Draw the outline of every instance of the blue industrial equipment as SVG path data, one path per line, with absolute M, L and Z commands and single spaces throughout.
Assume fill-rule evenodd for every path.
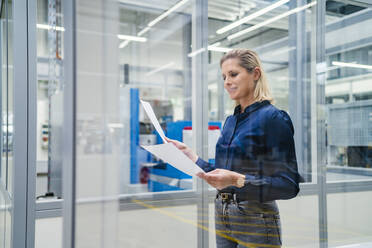
M 150 175 L 149 179 L 148 184 L 149 191 L 156 192 L 160 191 L 173 190 L 181 190 L 191 188 L 192 184 L 192 177 L 180 171 L 169 164 L 165 164 L 160 168 L 156 166 L 150 169 Z M 171 139 L 174 139 L 179 141 L 183 141 L 183 129 L 192 125 L 192 121 L 177 121 L 175 122 L 170 122 L 166 124 L 166 136 Z M 221 129 L 221 122 L 209 122 L 209 126 L 217 126 Z M 214 162 L 212 159 L 210 162 Z
M 132 88 L 130 92 L 130 153 L 131 170 L 130 171 L 130 184 L 136 184 L 140 183 L 140 177 L 143 184 L 145 176 L 148 183 L 148 191 L 153 192 L 188 189 L 192 187 L 192 177 L 182 172 L 170 165 L 162 161 L 158 161 L 155 157 L 140 147 L 139 140 L 140 133 L 139 110 L 140 101 L 139 100 L 139 89 Z M 180 121 L 172 122 L 173 117 L 163 118 L 163 116 L 156 116 L 168 120 L 164 126 L 166 136 L 172 139 L 183 141 L 183 131 L 185 127 L 192 127 L 192 121 Z M 218 126 L 221 130 L 221 122 L 210 122 L 209 126 Z M 163 142 L 155 130 L 153 133 L 157 135 L 157 143 L 159 144 Z M 151 165 L 148 170 L 142 170 L 140 167 L 144 165 Z M 145 171 L 147 175 L 140 175 L 141 171 Z M 210 162 L 214 162 L 214 160 L 210 160 Z

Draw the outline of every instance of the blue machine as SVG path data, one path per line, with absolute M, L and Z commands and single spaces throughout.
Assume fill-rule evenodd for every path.
M 139 103 L 140 105 L 138 89 L 131 89 L 130 96 L 131 94 L 131 140 L 130 144 L 131 160 L 130 181 L 132 184 L 139 183 L 140 181 L 140 172 L 144 172 L 149 173 L 147 181 L 148 183 L 148 190 L 151 192 L 182 190 L 189 188 L 192 182 L 192 177 L 180 171 L 169 164 L 157 161 L 155 157 L 139 146 Z M 177 122 L 167 121 L 165 133 L 169 138 L 181 141 L 183 140 L 183 130 L 185 127 L 192 126 L 192 121 L 175 121 Z M 158 164 L 145 170 L 141 169 L 141 165 L 146 163 L 156 163 Z M 218 126 L 221 130 L 221 122 L 210 122 L 209 126 Z M 157 136 L 157 143 L 160 144 L 162 143 L 160 136 L 154 131 Z M 209 161 L 213 163 L 215 161 L 211 160 Z
M 169 164 L 164 163 L 158 167 L 156 166 L 150 169 L 150 177 L 148 181 L 148 186 L 150 191 L 154 192 L 170 190 L 180 190 L 187 189 L 187 185 L 191 185 L 191 182 L 192 177 L 180 171 Z M 177 121 L 175 122 L 170 122 L 166 123 L 166 136 L 170 138 L 170 139 L 174 139 L 182 142 L 183 139 L 182 132 L 184 128 L 192 125 L 192 121 Z M 209 122 L 209 126 L 217 126 L 221 129 L 221 122 Z M 158 136 L 158 143 L 162 143 L 161 139 Z M 214 162 L 212 159 L 210 162 Z M 186 183 L 189 181 L 190 183 Z

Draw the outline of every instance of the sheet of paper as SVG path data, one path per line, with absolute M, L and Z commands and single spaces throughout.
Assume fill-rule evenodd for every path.
M 165 135 L 159 123 L 151 106 L 148 102 L 141 100 L 140 100 L 143 107 L 144 107 L 145 111 L 150 119 L 155 128 L 162 139 L 164 143 L 168 143 L 165 139 Z
M 163 144 L 147 146 L 142 146 L 143 148 L 153 154 L 157 157 L 172 165 L 174 167 L 187 174 L 191 176 L 195 176 L 198 172 L 203 172 L 203 171 L 199 166 L 194 163 L 181 151 L 177 148 L 171 143 L 167 143 Z

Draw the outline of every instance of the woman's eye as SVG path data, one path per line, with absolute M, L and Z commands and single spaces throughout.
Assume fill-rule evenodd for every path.
M 239 74 L 235 73 L 232 73 L 231 76 L 233 77 L 235 77 Z

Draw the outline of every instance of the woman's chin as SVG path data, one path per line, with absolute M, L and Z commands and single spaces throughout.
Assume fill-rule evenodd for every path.
M 237 96 L 236 95 L 232 95 L 230 94 L 231 101 L 232 100 L 237 100 Z

